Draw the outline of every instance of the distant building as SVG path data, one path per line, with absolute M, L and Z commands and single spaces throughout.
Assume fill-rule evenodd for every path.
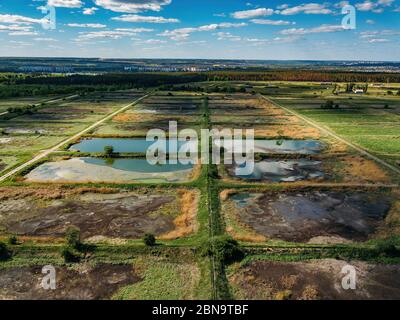
M 364 93 L 364 89 L 357 88 L 353 88 L 353 93 L 358 94 L 363 94 Z

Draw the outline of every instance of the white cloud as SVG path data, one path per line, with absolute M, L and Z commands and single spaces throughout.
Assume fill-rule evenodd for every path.
M 86 15 L 94 15 L 97 10 L 99 10 L 99 9 L 95 7 L 90 7 L 92 8 L 84 8 L 83 10 L 83 14 Z
M 13 25 L 0 25 L 0 32 L 5 31 L 12 31 L 10 32 L 16 31 L 27 32 L 31 30 L 33 28 L 29 26 Z
M 377 4 L 371 1 L 364 1 L 366 2 L 356 4 L 356 8 L 361 11 L 372 11 L 375 7 L 376 9 Z
M 342 27 L 344 26 L 338 25 L 321 25 L 321 26 L 313 28 L 305 29 L 307 28 L 295 28 L 283 30 L 280 33 L 284 35 L 303 35 L 308 34 L 323 33 L 327 33 L 344 31 L 346 29 Z
M 22 24 L 28 24 L 26 25 L 37 23 L 41 23 L 45 20 L 40 19 L 36 19 L 28 17 L 17 15 L 4 14 L 0 14 L 0 23 Z
M 394 0 L 378 0 L 378 4 L 385 6 L 391 6 L 394 2 Z
M 38 33 L 34 31 L 14 31 L 7 34 L 10 36 L 34 36 L 38 35 Z
M 370 25 L 374 25 L 375 23 L 375 21 L 371 19 L 367 19 L 369 20 L 366 20 L 366 23 Z
M 285 10 L 280 11 L 280 14 L 285 15 L 294 15 L 302 13 L 307 14 L 332 14 L 331 10 L 327 8 L 325 4 L 311 3 L 307 3 L 309 4 L 304 4 L 297 6 L 289 8 L 283 9 Z
M 231 14 L 233 18 L 238 19 L 248 19 L 263 16 L 269 16 L 273 14 L 275 10 L 271 9 L 263 8 L 259 8 L 257 9 L 241 11 L 238 11 Z
M 378 36 L 400 36 L 400 31 L 387 29 L 388 30 L 372 31 L 366 31 L 360 32 L 360 38 L 364 39 L 367 38 L 374 38 Z
M 149 44 L 160 44 L 167 43 L 167 41 L 158 39 L 147 39 L 149 40 L 145 40 L 144 43 Z
M 127 32 L 131 32 L 136 34 L 137 33 L 150 32 L 154 31 L 154 29 L 144 28 L 117 28 L 114 30 L 118 31 Z
M 177 23 L 181 22 L 177 19 L 173 18 L 166 18 L 159 16 L 150 16 L 130 15 L 121 15 L 123 16 L 111 18 L 113 19 L 112 20 L 122 21 L 126 22 L 143 23 L 160 23 L 158 24 L 165 23 Z
M 48 0 L 48 5 L 51 6 L 56 7 L 75 8 L 79 8 L 83 6 L 83 4 L 81 0 Z
M 94 29 L 104 28 L 107 26 L 103 24 L 93 23 L 95 24 L 89 23 L 80 24 L 78 23 L 71 23 L 66 25 L 70 27 L 83 28 L 96 28 Z
M 266 44 L 271 42 L 271 41 L 267 39 L 251 38 L 246 38 L 245 41 L 250 43 L 255 46 Z
M 372 39 L 370 39 L 369 38 L 368 43 L 382 43 L 389 42 L 390 40 L 382 38 L 376 38 Z
M 224 28 L 233 28 L 247 26 L 247 24 L 245 23 L 220 23 L 218 24 L 213 24 L 201 26 L 199 27 L 183 28 L 171 30 L 167 30 L 160 34 L 160 36 L 163 36 L 171 38 L 170 39 L 179 41 L 187 39 L 191 33 L 197 32 L 210 31 L 216 30 Z
M 109 10 L 116 12 L 137 13 L 145 11 L 160 11 L 163 6 L 171 4 L 172 0 L 94 0 L 97 5 Z
M 280 5 L 276 8 L 279 10 L 286 9 L 290 6 L 287 4 L 281 4 L 283 5 Z
M 266 25 L 271 25 L 278 26 L 295 24 L 296 23 L 288 21 L 282 20 L 278 20 L 260 19 L 252 19 L 251 22 L 255 24 Z
M 341 1 L 335 4 L 334 5 L 335 8 L 342 8 L 350 4 L 349 1 Z
M 379 0 L 375 1 L 369 0 L 365 0 L 364 2 L 355 4 L 356 8 L 360 11 L 371 11 L 375 13 L 380 13 L 384 12 L 384 7 L 389 7 L 393 4 L 394 0 Z
M 57 42 L 59 41 L 53 38 L 48 38 L 42 37 L 44 38 L 34 38 L 33 40 L 37 41 L 50 42 Z
M 242 40 L 240 36 L 232 35 L 231 33 L 227 32 L 219 32 L 214 35 L 217 35 L 217 39 L 220 40 L 238 41 Z
M 125 37 L 130 37 L 134 36 L 138 33 L 144 32 L 148 32 L 153 31 L 152 29 L 140 28 L 117 28 L 119 29 L 111 30 L 97 31 L 85 32 L 81 32 L 78 37 L 75 41 L 79 42 L 92 40 L 97 39 L 119 39 Z
M 291 43 L 296 41 L 300 39 L 300 37 L 298 36 L 290 36 L 286 37 L 277 37 L 273 39 L 273 42 L 276 43 Z

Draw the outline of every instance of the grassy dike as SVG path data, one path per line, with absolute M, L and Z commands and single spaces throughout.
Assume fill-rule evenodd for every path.
M 218 185 L 218 167 L 214 163 L 205 165 L 207 172 L 206 186 L 208 202 L 208 208 L 210 228 L 209 237 L 209 246 L 212 247 L 210 256 L 211 268 L 211 279 L 213 287 L 212 297 L 216 300 L 223 300 L 232 299 L 229 289 L 229 286 L 225 271 L 225 265 L 221 258 L 216 255 L 217 249 L 216 251 L 214 239 L 219 236 L 225 234 L 222 220 L 220 214 L 219 190 Z M 211 129 L 210 114 L 208 103 L 208 99 L 207 96 L 204 100 L 203 109 L 203 117 L 202 128 L 207 129 Z M 210 155 L 211 153 L 212 143 L 209 143 L 210 149 Z

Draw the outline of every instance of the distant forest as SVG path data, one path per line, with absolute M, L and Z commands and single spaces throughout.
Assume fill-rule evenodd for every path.
M 57 77 L 27 77 L 17 80 L 16 84 L 76 85 L 128 85 L 139 88 L 154 87 L 166 84 L 179 84 L 191 82 L 212 81 L 305 81 L 328 82 L 391 82 L 393 83 L 400 82 L 400 73 L 342 72 L 329 71 L 291 70 L 283 71 L 253 72 L 229 72 L 225 71 L 201 73 L 124 73 L 89 75 L 76 75 Z
M 330 82 L 369 82 L 396 83 L 400 82 L 400 73 L 389 73 L 322 71 L 298 70 L 277 70 L 273 71 L 257 72 L 239 71 L 231 72 L 227 71 L 196 73 L 111 73 L 88 75 L 90 74 L 57 75 L 35 74 L 0 74 L 0 98 L 57 94 L 82 93 L 96 91 L 110 91 L 137 88 L 141 89 L 161 87 L 167 85 L 174 85 L 207 81 L 295 81 Z
M 328 71 L 296 70 L 283 70 L 279 71 L 257 72 L 215 72 L 207 74 L 208 80 L 221 81 L 301 81 L 324 82 L 381 82 L 385 83 L 389 82 L 394 83 L 400 82 L 400 73 L 382 73 L 360 72 L 350 72 Z

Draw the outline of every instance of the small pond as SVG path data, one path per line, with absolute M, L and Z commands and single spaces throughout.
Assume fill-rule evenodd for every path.
M 148 141 L 144 138 L 139 139 L 117 138 L 94 138 L 92 139 L 85 139 L 76 144 L 72 145 L 68 150 L 75 151 L 85 152 L 92 153 L 100 153 L 104 152 L 104 148 L 111 145 L 116 153 L 146 153 L 149 147 L 155 143 L 152 141 Z M 189 142 L 185 141 L 178 141 L 178 149 L 179 151 L 183 145 L 188 148 L 194 144 L 198 143 L 194 141 Z M 159 150 L 165 153 L 169 150 L 170 145 L 166 140 L 166 150 Z
M 53 162 L 47 162 L 34 169 L 26 175 L 27 181 L 71 182 L 172 182 L 190 181 L 193 168 L 192 165 L 173 164 L 157 165 L 151 165 L 144 159 L 132 159 L 128 158 L 116 159 L 108 159 L 89 157 L 83 157 L 79 158 L 75 158 Z
M 300 159 L 298 160 L 265 160 L 254 163 L 254 172 L 250 175 L 236 175 L 235 166 L 229 166 L 227 168 L 229 175 L 239 178 L 249 180 L 267 181 L 276 182 L 293 182 L 303 180 L 315 179 L 324 177 L 321 161 L 316 161 L 305 159 Z M 244 165 L 239 166 L 244 168 Z

